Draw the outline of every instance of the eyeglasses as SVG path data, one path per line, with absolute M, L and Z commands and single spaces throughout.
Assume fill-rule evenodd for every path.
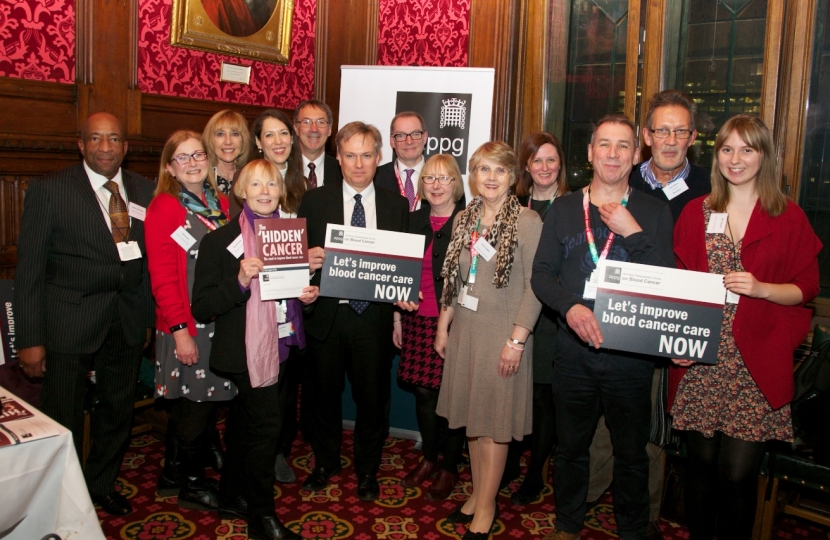
M 678 140 L 685 140 L 690 138 L 692 130 L 687 129 L 683 128 L 672 130 L 665 128 L 660 128 L 654 129 L 648 128 L 651 133 L 657 138 L 662 139 L 668 138 L 672 132 Z
M 497 178 L 502 178 L 509 174 L 509 170 L 502 167 L 496 167 L 491 169 L 489 166 L 480 166 L 476 168 L 476 173 L 482 176 L 488 176 L 492 171 Z
M 425 184 L 434 184 L 437 179 L 440 185 L 448 185 L 455 179 L 450 176 L 440 176 L 426 175 L 421 177 L 421 178 Z
M 423 137 L 424 131 L 417 130 L 410 133 L 396 133 L 392 135 L 395 141 L 400 142 L 404 142 L 408 136 L 413 140 L 419 140 Z
M 176 161 L 180 165 L 186 165 L 190 163 L 191 158 L 197 162 L 201 162 L 206 160 L 208 156 L 206 152 L 202 151 L 198 151 L 191 154 L 187 154 L 183 153 L 175 156 L 169 162 Z
M 330 123 L 327 119 L 321 118 L 314 120 L 309 118 L 305 118 L 295 123 L 302 126 L 302 127 L 309 128 L 312 124 L 316 124 L 317 127 L 322 128 L 326 127 Z

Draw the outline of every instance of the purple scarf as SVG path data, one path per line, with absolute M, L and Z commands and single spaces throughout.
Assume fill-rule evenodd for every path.
M 304 329 L 304 321 L 302 313 L 302 303 L 297 299 L 288 299 L 286 302 L 287 311 L 286 320 L 293 323 L 294 334 L 278 340 L 278 346 L 280 363 L 285 362 L 288 358 L 290 350 L 290 346 L 296 346 L 300 348 L 305 348 L 306 344 Z M 258 218 L 248 207 L 247 203 L 243 203 L 243 211 L 253 233 L 254 229 L 254 220 Z M 280 218 L 278 209 L 271 217 L 276 219 Z M 246 257 L 248 256 L 246 249 Z

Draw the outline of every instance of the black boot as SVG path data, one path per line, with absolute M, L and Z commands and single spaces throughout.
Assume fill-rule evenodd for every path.
M 206 480 L 203 456 L 204 451 L 202 442 L 205 438 L 201 436 L 189 445 L 183 441 L 179 441 L 179 452 L 184 470 L 186 475 L 178 496 L 178 506 L 183 509 L 208 511 L 209 510 L 217 510 L 218 504 L 218 495 L 213 485 Z
M 212 468 L 217 472 L 221 472 L 224 464 L 224 453 L 222 449 L 219 433 L 215 425 L 215 421 L 212 420 L 208 425 L 206 434 L 205 455 L 207 466 Z
M 171 416 L 168 424 L 165 442 L 165 462 L 157 482 L 157 494 L 161 497 L 166 497 L 177 496 L 181 487 L 183 474 L 179 453 L 179 440 L 177 434 L 177 427 Z
M 302 540 L 302 537 L 292 531 L 284 526 L 276 515 L 270 516 L 251 516 L 248 521 L 248 538 L 252 540 Z

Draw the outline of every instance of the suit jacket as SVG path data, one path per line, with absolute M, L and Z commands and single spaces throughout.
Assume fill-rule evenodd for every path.
M 374 183 L 375 187 L 384 189 L 400 195 L 400 188 L 395 173 L 395 158 L 393 160 L 378 167 L 374 179 Z
M 342 172 L 338 161 L 336 158 L 326 154 L 324 162 L 324 174 L 323 185 L 338 184 L 342 182 Z
M 118 317 L 128 345 L 136 346 L 146 339 L 146 328 L 153 327 L 153 305 L 147 268 L 143 221 L 131 218 L 130 241 L 137 241 L 142 254 L 142 259 L 122 262 L 98 200 L 81 163 L 30 181 L 25 199 L 18 246 L 18 260 L 15 283 L 15 307 L 17 318 L 17 347 L 22 348 L 45 345 L 48 350 L 68 354 L 91 354 L 101 347 L 114 316 Z M 152 198 L 154 185 L 143 177 L 122 169 L 122 179 L 129 201 L 147 208 Z
M 246 305 L 251 296 L 250 289 L 243 291 L 240 287 L 238 280 L 240 258 L 234 257 L 227 248 L 241 233 L 239 216 L 236 217 L 226 225 L 207 234 L 202 240 L 197 261 L 191 301 L 191 310 L 194 318 L 198 321 L 207 322 L 215 319 L 215 328 L 209 363 L 212 369 L 232 373 L 244 373 L 247 369 L 247 361 L 245 343 L 246 317 Z
M 343 185 L 339 184 L 326 184 L 320 188 L 306 192 L 299 209 L 298 217 L 307 219 L 308 247 L 324 247 L 327 223 L 344 224 L 343 201 Z M 381 189 L 375 189 L 375 198 L 377 221 L 377 228 L 397 232 L 408 232 L 408 202 L 403 196 Z M 305 330 L 306 334 L 320 341 L 325 340 L 331 330 L 339 303 L 340 298 L 319 297 L 312 309 L 306 312 Z M 392 304 L 371 302 L 370 307 L 375 306 L 382 311 L 383 320 L 389 320 L 387 336 L 391 336 L 392 314 Z M 321 272 L 316 272 L 312 279 L 312 285 L 319 285 Z

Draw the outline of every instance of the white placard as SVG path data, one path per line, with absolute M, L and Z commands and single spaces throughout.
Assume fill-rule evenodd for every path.
M 227 82 L 232 82 L 246 85 L 250 84 L 251 66 L 245 66 L 223 62 L 222 62 L 221 66 L 220 81 Z

